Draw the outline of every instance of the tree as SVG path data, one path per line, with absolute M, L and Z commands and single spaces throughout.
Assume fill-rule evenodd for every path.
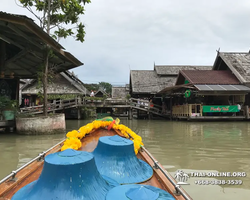
M 93 90 L 93 91 L 97 91 L 99 88 L 99 84 L 95 84 L 94 83 L 90 84 L 84 84 L 84 87 L 90 91 Z
M 112 85 L 110 83 L 104 82 L 99 82 L 99 87 L 104 89 L 105 92 L 109 94 L 111 94 L 112 90 Z
M 84 14 L 84 7 L 86 3 L 90 3 L 90 0 L 19 0 L 23 7 L 27 9 L 38 19 L 40 23 L 40 27 L 55 39 L 59 40 L 61 38 L 67 38 L 68 36 L 72 36 L 78 41 L 83 42 L 85 35 L 84 26 L 80 21 L 79 17 Z M 49 66 L 50 62 L 50 58 L 53 57 L 53 51 L 48 44 L 44 46 L 44 64 L 40 73 L 41 78 L 42 76 L 43 94 L 43 112 L 46 117 L 47 115 L 47 102 L 48 98 L 47 96 L 48 74 Z M 36 9 L 36 11 L 33 10 Z

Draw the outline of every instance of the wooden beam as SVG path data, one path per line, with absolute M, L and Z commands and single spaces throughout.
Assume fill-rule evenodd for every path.
M 1 40 L 0 41 L 0 71 L 2 71 L 4 69 L 5 65 L 6 50 L 5 46 L 5 42 Z
M 2 39 L 10 44 L 12 44 L 16 46 L 21 49 L 24 49 L 24 47 L 17 43 L 5 36 L 1 34 L 0 35 L 0 39 Z
M 31 70 L 31 69 L 26 67 L 26 66 L 17 65 L 16 63 L 12 63 L 12 66 L 14 66 L 14 69 L 16 65 L 20 70 L 18 70 L 18 71 L 22 70 L 22 72 L 25 71 L 25 73 L 29 75 L 33 75 L 34 74 Z M 15 76 L 16 74 L 13 75 Z M 14 70 L 13 68 L 12 70 Z M 13 72 L 15 73 L 15 71 Z
M 40 49 L 43 49 L 42 45 L 38 44 L 38 43 L 31 40 L 31 38 L 19 29 L 13 25 L 11 24 L 7 24 L 7 28 L 8 27 L 22 37 L 27 40 L 34 45 Z
M 19 58 L 25 56 L 23 55 L 27 54 L 28 51 L 27 50 L 23 50 L 21 51 L 17 54 L 11 58 L 6 61 L 5 64 L 7 65 L 13 62 Z

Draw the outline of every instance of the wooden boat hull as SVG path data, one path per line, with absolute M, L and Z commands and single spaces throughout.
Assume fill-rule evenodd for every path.
M 15 193 L 20 189 L 26 185 L 38 179 L 42 171 L 43 167 L 43 160 L 37 160 L 30 164 L 26 167 L 18 172 L 12 180 L 11 178 L 0 184 L 0 200 L 10 200 Z M 162 189 L 168 192 L 174 196 L 176 200 L 181 200 L 188 199 L 180 195 L 175 193 L 176 189 L 171 183 L 168 178 L 164 174 L 165 172 L 170 177 L 172 176 L 168 172 L 164 171 L 164 173 L 159 168 L 155 168 L 155 164 L 146 151 L 140 150 L 137 155 L 138 158 L 143 160 L 149 164 L 152 167 L 154 172 L 152 178 L 140 184 L 151 185 Z M 82 146 L 78 151 L 83 151 L 92 152 L 96 148 L 99 138 L 103 136 L 112 136 L 117 134 L 121 136 L 119 130 L 115 130 L 111 129 L 109 132 L 107 129 L 100 128 L 92 131 L 81 140 Z M 46 153 L 46 155 L 60 151 L 63 145 L 64 141 L 63 141 Z M 184 191 L 185 195 L 190 199 L 192 199 L 188 194 Z M 164 167 L 158 163 L 159 166 Z

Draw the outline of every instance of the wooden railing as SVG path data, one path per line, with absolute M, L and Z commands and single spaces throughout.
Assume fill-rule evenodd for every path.
M 61 110 L 66 108 L 70 108 L 80 106 L 84 104 L 84 99 L 80 98 L 74 98 L 76 99 L 66 100 L 54 100 L 53 103 L 48 103 L 48 112 L 55 112 L 57 110 Z M 26 107 L 20 108 L 20 112 L 23 113 L 36 114 L 43 113 L 43 105 L 40 105 L 36 106 Z
M 120 105 L 121 106 L 125 106 L 137 109 L 143 110 L 147 112 L 152 112 L 150 113 L 161 115 L 168 114 L 170 113 L 165 112 L 165 110 L 163 114 L 162 106 L 150 103 L 148 100 L 143 100 L 132 98 L 128 100 L 129 99 L 113 99 L 111 98 L 103 99 L 79 98 L 81 97 L 69 100 L 55 100 L 51 103 L 48 103 L 48 112 L 55 112 L 56 110 L 60 110 L 70 108 L 82 106 L 95 106 L 93 107 L 100 105 L 105 107 L 106 106 L 113 106 L 115 107 Z M 20 109 L 21 113 L 34 114 L 44 113 L 43 112 L 43 105 L 41 105 L 37 106 L 25 107 Z
M 179 105 L 173 106 L 172 111 L 172 116 L 202 116 L 202 105 L 200 104 L 186 104 L 182 105 Z
M 119 99 L 114 99 L 110 98 L 104 99 L 98 99 L 92 98 L 94 99 L 88 98 L 84 100 L 84 104 L 88 105 L 89 104 L 96 104 L 111 105 L 130 105 L 130 101 L 126 99 L 121 98 Z
M 130 105 L 130 101 L 126 99 L 101 99 L 103 100 L 93 99 L 87 98 L 87 99 L 78 97 L 80 98 L 77 98 L 69 100 L 55 100 L 51 103 L 48 103 L 48 113 L 51 112 L 55 112 L 56 110 L 60 110 L 70 108 L 81 106 L 84 106 L 93 104 L 93 106 L 95 106 L 99 104 L 102 104 L 102 106 L 109 105 Z M 43 112 L 43 105 L 39 105 L 37 106 L 33 106 L 20 108 L 21 113 L 34 114 L 44 113 Z
M 153 113 L 153 114 L 164 115 L 170 113 L 165 110 L 165 111 L 162 110 L 162 106 L 155 104 L 152 103 L 147 100 L 142 99 L 138 99 L 132 98 L 130 100 L 130 104 L 133 108 L 142 110 Z

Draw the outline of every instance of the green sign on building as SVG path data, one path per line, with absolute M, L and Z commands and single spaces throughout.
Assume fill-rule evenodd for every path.
M 202 106 L 203 111 L 204 113 L 211 112 L 239 112 L 238 107 L 237 105 L 233 105 L 227 106 L 229 105 L 223 105 L 219 106 L 213 105 L 215 106 Z

